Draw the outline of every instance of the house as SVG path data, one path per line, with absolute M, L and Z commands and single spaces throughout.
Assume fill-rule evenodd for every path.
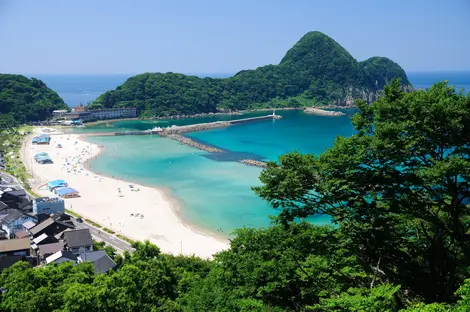
M 40 261 L 43 262 L 47 259 L 46 258 L 62 250 L 63 250 L 63 244 L 60 242 L 55 242 L 57 243 L 52 243 L 48 244 L 38 245 L 37 255 Z
M 74 227 L 73 225 L 60 221 L 52 219 L 54 218 L 49 217 L 49 218 L 32 228 L 28 230 L 30 235 L 34 238 L 35 238 L 39 236 L 44 233 L 50 236 L 54 236 L 59 233 L 62 232 L 67 229 L 73 229 Z
M 77 263 L 87 262 L 91 262 L 93 265 L 95 270 L 95 274 L 105 273 L 112 269 L 116 267 L 116 263 L 108 256 L 104 250 L 97 250 L 99 251 L 88 252 L 80 254 L 77 259 Z
M 31 243 L 31 247 L 35 252 L 38 248 L 38 246 L 47 244 L 56 243 L 58 242 L 58 239 L 56 237 L 52 236 L 48 236 L 48 235 L 44 233 L 39 236 L 35 238 L 33 238 Z
M 70 230 L 64 231 L 63 235 L 64 249 L 65 249 L 77 255 L 82 253 L 89 252 L 93 251 L 93 241 L 89 229 L 79 229 L 75 230 Z
M 62 263 L 67 261 L 71 261 L 75 263 L 77 259 L 77 256 L 70 252 L 65 250 L 61 250 L 53 254 L 46 258 L 46 264 L 57 264 Z
M 22 230 L 17 232 L 13 235 L 17 238 L 22 238 L 29 237 L 29 232 L 26 230 Z
M 28 201 L 27 195 L 25 191 L 22 189 L 18 190 L 8 190 L 10 191 L 5 190 L 1 196 L 0 200 L 9 207 L 12 208 L 18 208 L 18 204 L 25 201 L 25 200 Z
M 5 209 L 0 212 L 0 220 L 1 228 L 6 238 L 12 238 L 15 234 L 23 229 L 22 225 L 26 222 L 29 221 L 33 222 L 37 222 L 37 219 L 30 215 L 23 212 L 23 211 L 16 209 Z
M 29 238 L 21 238 L 23 239 L 18 239 L 0 240 L 0 258 L 4 256 L 29 256 L 30 254 L 30 242 Z
M 51 214 L 64 213 L 65 211 L 65 206 L 64 201 L 62 198 L 56 197 L 43 197 L 39 198 L 35 198 L 32 205 L 33 209 L 33 213 L 34 215 L 43 214 Z

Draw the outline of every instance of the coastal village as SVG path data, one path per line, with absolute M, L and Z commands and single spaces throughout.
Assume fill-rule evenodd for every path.
M 0 173 L 0 272 L 5 269 L 20 261 L 25 261 L 33 267 L 38 267 L 57 264 L 67 261 L 76 264 L 83 262 L 91 262 L 95 269 L 95 273 L 104 273 L 115 267 L 115 263 L 104 250 L 95 250 L 92 236 L 89 229 L 80 226 L 83 221 L 66 214 L 64 200 L 70 192 L 61 192 L 60 189 L 67 189 L 66 183 L 51 182 L 49 187 L 57 192 L 57 197 L 48 197 L 32 198 L 21 186 L 13 185 L 13 179 L 7 175 Z

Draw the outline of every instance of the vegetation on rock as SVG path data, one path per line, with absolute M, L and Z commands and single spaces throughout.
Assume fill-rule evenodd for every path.
M 29 79 L 23 75 L 0 74 L 0 114 L 10 114 L 17 123 L 22 123 L 34 121 L 41 121 L 46 119 L 51 116 L 53 110 L 68 108 L 61 98 L 52 90 L 45 85 L 41 80 L 34 78 Z M 3 118 L 2 123 L 3 128 Z
M 331 104 L 344 105 L 352 105 L 353 101 L 358 98 L 371 102 L 377 98 L 386 83 L 395 78 L 401 78 L 404 89 L 412 89 L 403 70 L 395 63 L 385 58 L 373 58 L 363 62 L 357 62 L 347 51 L 331 38 L 320 32 L 309 32 L 298 41 L 286 54 L 278 65 L 268 65 L 252 70 L 242 70 L 232 77 L 223 79 L 201 78 L 172 73 L 144 73 L 130 78 L 115 90 L 106 92 L 91 104 L 88 108 L 137 107 L 143 117 L 178 115 L 186 115 L 215 112 L 219 109 L 239 110 L 264 107 L 294 107 Z

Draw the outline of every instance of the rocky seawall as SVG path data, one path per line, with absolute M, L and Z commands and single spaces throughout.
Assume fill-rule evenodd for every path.
M 267 165 L 267 163 L 265 162 L 249 159 L 245 159 L 238 161 L 247 165 L 260 167 L 265 168 Z
M 178 134 L 172 133 L 174 134 L 169 134 L 161 133 L 160 135 L 177 141 L 181 143 L 201 150 L 213 153 L 222 152 L 224 152 L 220 149 L 212 147 L 202 144 L 196 142 L 191 139 Z
M 311 114 L 323 116 L 344 116 L 345 114 L 346 113 L 335 111 L 329 111 L 316 108 L 309 107 L 304 109 L 305 112 Z

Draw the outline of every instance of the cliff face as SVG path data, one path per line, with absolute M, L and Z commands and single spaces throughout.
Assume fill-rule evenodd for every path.
M 114 91 L 109 91 L 100 96 L 91 107 L 135 107 L 148 116 L 160 116 L 216 112 L 219 109 L 238 110 L 263 106 L 275 107 L 290 104 L 289 99 L 297 99 L 296 103 L 308 103 L 308 105 L 336 105 L 345 106 L 354 105 L 354 100 L 360 98 L 370 103 L 376 99 L 385 85 L 395 78 L 400 78 L 404 89 L 409 91 L 411 87 L 403 69 L 391 60 L 381 57 L 374 57 L 359 63 L 344 48 L 331 38 L 320 32 L 310 32 L 305 35 L 287 52 L 278 65 L 269 65 L 260 67 L 254 70 L 242 70 L 231 78 L 221 79 L 202 78 L 171 73 L 147 73 L 132 77 Z

